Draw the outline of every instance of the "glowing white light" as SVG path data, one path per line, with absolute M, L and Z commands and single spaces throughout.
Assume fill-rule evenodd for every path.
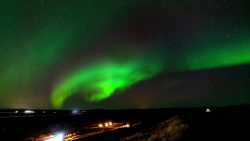
M 211 112 L 211 111 L 208 107 L 206 110 L 207 113 Z
M 24 113 L 27 114 L 32 114 L 36 112 L 32 110 L 31 110 L 25 110 Z
M 109 125 L 110 124 L 106 122 L 104 125 L 106 126 L 104 127 L 108 127 Z
M 78 110 L 72 110 L 72 114 L 76 115 L 80 113 L 80 111 Z
M 49 139 L 43 140 L 46 141 L 64 141 L 64 133 L 58 133 L 54 135 L 52 135 Z
M 130 128 L 130 124 L 126 124 L 125 126 L 126 128 Z

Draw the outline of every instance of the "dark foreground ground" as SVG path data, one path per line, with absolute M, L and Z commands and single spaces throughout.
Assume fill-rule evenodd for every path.
M 79 111 L 60 111 L 34 110 L 36 113 L 24 113 L 24 110 L 1 110 L 0 115 L 0 140 L 18 141 L 25 140 L 34 140 L 41 135 L 46 135 L 58 132 L 71 133 L 76 133 L 79 138 L 78 140 L 89 141 L 96 141 L 100 140 L 107 141 L 182 141 L 227 140 L 235 140 L 239 141 L 249 139 L 250 111 L 249 105 L 237 107 L 217 108 L 213 107 L 208 110 L 206 107 L 202 108 L 170 109 L 159 109 L 137 110 L 101 110 Z M 98 128 L 98 123 L 103 123 L 106 121 L 111 121 L 118 124 L 107 129 Z M 131 125 L 127 128 L 119 128 L 128 123 Z

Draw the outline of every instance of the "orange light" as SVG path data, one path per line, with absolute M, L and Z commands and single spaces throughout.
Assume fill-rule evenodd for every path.
M 105 127 L 108 127 L 109 125 L 109 123 L 107 121 L 105 124 Z
M 114 124 L 111 122 L 108 123 L 110 127 L 111 126 Z
M 103 128 L 103 124 L 99 123 L 101 124 L 98 124 L 99 129 L 100 128 Z

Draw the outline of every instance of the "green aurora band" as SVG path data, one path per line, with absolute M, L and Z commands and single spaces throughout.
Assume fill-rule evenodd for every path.
M 51 97 L 52 103 L 55 108 L 60 108 L 63 104 L 67 98 L 80 91 L 84 93 L 85 99 L 91 102 L 95 102 L 106 99 L 112 96 L 116 91 L 121 91 L 138 82 L 149 78 L 157 74 L 163 70 L 163 64 L 158 62 L 150 62 L 150 60 L 146 61 L 139 60 L 131 60 L 131 61 L 123 63 L 114 62 L 98 63 L 94 65 L 84 68 L 79 71 L 74 73 L 67 78 L 58 85 L 53 92 Z
M 199 42 L 195 49 L 188 51 L 187 50 L 183 56 L 183 57 L 180 61 L 179 68 L 184 71 L 189 70 L 193 71 L 197 70 L 210 69 L 226 67 L 234 66 L 239 65 L 246 64 L 250 63 L 250 38 L 248 37 L 244 37 L 240 39 L 230 39 L 230 41 L 224 42 L 226 41 L 219 42 L 215 40 L 207 40 Z
M 250 63 L 250 48 L 249 46 L 250 42 L 249 38 L 242 39 L 240 40 L 236 40 L 229 42 L 222 43 L 217 41 L 217 43 L 213 42 L 213 48 L 204 45 L 208 41 L 199 42 L 199 46 L 189 52 L 185 52 L 182 56 L 184 58 L 170 58 L 170 60 L 175 60 L 178 62 L 168 62 L 168 67 L 166 67 L 166 59 L 162 56 L 157 60 L 153 60 L 149 59 L 142 61 L 144 59 L 135 59 L 125 63 L 115 62 L 103 62 L 97 63 L 91 66 L 85 67 L 76 72 L 73 73 L 56 86 L 52 94 L 51 98 L 53 107 L 58 108 L 62 107 L 65 101 L 71 96 L 78 92 L 82 92 L 86 100 L 90 102 L 97 102 L 106 99 L 110 97 L 118 91 L 122 91 L 135 84 L 139 82 L 150 78 L 160 73 L 164 70 L 170 72 L 191 70 L 192 71 L 207 69 L 221 68 Z M 175 65 L 179 62 L 176 70 L 171 70 L 171 65 Z

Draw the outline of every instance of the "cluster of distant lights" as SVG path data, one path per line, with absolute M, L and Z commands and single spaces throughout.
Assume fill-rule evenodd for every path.
M 74 135 L 75 137 L 76 133 L 65 134 L 64 132 L 59 132 L 48 136 L 44 139 L 41 140 L 44 141 L 70 141 L 74 140 L 73 137 Z M 104 128 L 102 129 L 109 128 L 114 128 L 115 126 L 113 122 L 109 121 L 109 122 L 100 123 L 96 126 L 99 128 Z M 130 124 L 128 123 L 123 125 L 119 128 L 130 128 Z
M 16 114 L 20 113 L 29 114 L 34 114 L 37 112 L 34 110 L 28 110 L 20 111 L 22 110 L 18 111 L 20 110 L 15 110 L 14 113 Z M 79 110 L 72 110 L 71 114 L 72 112 L 72 115 L 77 115 L 81 114 L 81 111 Z M 46 114 L 46 111 L 44 110 L 41 112 L 44 114 Z M 56 111 L 52 112 L 56 114 L 57 112 Z
M 98 126 L 100 128 L 109 127 L 113 126 L 113 123 L 111 122 L 107 122 L 103 123 L 99 123 Z
M 101 128 L 112 128 L 113 126 L 113 122 L 109 121 L 110 122 L 100 123 L 99 122 L 98 127 Z M 123 124 L 122 128 L 130 128 L 130 124 L 128 123 L 124 125 Z
M 100 127 L 105 127 L 112 126 L 112 122 L 107 122 L 105 123 L 101 123 L 97 126 Z M 33 110 L 24 110 L 23 113 L 26 114 L 34 114 L 37 113 Z M 79 110 L 72 110 L 72 115 L 77 115 L 81 114 L 81 111 Z M 210 113 L 211 111 L 211 109 L 210 108 L 206 108 L 205 111 L 205 112 Z M 16 114 L 20 113 L 20 111 L 16 110 L 13 112 Z M 42 111 L 43 114 L 47 113 L 45 112 L 47 111 Z M 53 113 L 57 113 L 55 110 Z

